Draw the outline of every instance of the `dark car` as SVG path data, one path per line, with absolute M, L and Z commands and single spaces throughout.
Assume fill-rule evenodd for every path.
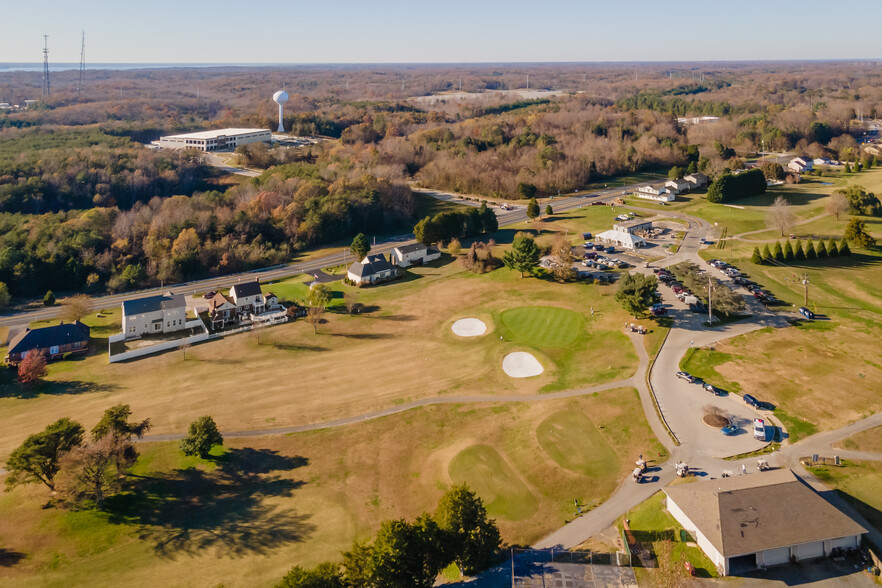
M 659 316 L 667 314 L 667 309 L 664 307 L 659 305 L 657 306 L 653 306 L 650 310 L 651 313 L 656 316 Z
M 810 320 L 812 320 L 815 318 L 815 314 L 807 308 L 805 307 L 800 307 L 798 310 L 804 317 Z
M 729 436 L 731 436 L 736 435 L 739 429 L 734 425 L 730 424 L 722 428 L 721 431 L 724 435 Z
M 690 374 L 684 371 L 679 371 L 675 373 L 677 377 L 691 383 L 695 381 L 695 378 Z
M 593 206 L 602 206 L 606 205 L 606 203 L 601 201 L 595 201 L 590 204 Z
M 209 300 L 215 297 L 217 292 L 213 291 L 207 291 L 203 296 L 204 299 L 208 299 Z
M 695 313 L 699 313 L 706 312 L 707 308 L 701 303 L 697 303 L 696 304 L 692 304 L 689 308 L 691 312 Z
M 609 246 L 605 248 L 605 252 L 608 253 L 613 253 L 615 252 L 615 248 L 613 246 Z
M 756 398 L 749 394 L 745 394 L 743 397 L 744 402 L 750 406 L 755 408 L 759 408 L 759 402 Z
M 594 248 L 595 248 L 596 251 L 604 251 L 605 248 L 604 245 L 600 244 L 595 244 Z
M 709 392 L 716 396 L 720 396 L 724 395 L 722 390 L 708 383 L 706 383 L 702 386 L 704 390 Z
M 587 259 L 594 259 L 597 257 L 597 253 L 594 251 L 589 251 L 584 254 L 584 258 Z

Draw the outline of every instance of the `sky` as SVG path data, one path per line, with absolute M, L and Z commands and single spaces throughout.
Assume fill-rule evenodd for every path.
M 154 0 L 3 0 L 0 12 L 0 62 L 42 62 L 43 33 L 49 35 L 50 62 L 79 62 L 81 33 L 85 29 L 87 63 L 401 63 L 703 61 L 853 59 L 882 59 L 882 46 L 872 26 L 861 29 L 861 23 L 878 23 L 882 14 L 882 1 L 863 0 L 843 6 L 829 1 L 743 0 L 739 2 L 706 2 L 678 0 L 538 0 L 449 0 L 442 2 L 387 0 L 260 0 L 254 1 Z

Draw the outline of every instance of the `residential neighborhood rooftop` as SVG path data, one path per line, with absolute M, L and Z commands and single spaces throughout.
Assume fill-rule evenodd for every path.
M 62 323 L 58 325 L 33 329 L 26 329 L 11 339 L 8 348 L 8 353 L 16 353 L 21 350 L 38 349 L 64 345 L 81 341 L 85 338 L 88 339 L 90 332 L 89 327 L 78 321 L 73 323 Z
M 165 294 L 124 301 L 122 304 L 124 314 L 128 316 L 153 312 L 161 310 L 186 306 L 185 298 L 183 294 L 173 294 L 167 291 Z

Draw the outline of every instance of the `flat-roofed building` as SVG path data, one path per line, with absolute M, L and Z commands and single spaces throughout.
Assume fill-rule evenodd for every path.
M 271 131 L 264 129 L 227 128 L 221 129 L 160 137 L 159 147 L 163 148 L 178 149 L 194 148 L 204 151 L 211 151 L 233 149 L 240 145 L 258 142 L 271 142 Z

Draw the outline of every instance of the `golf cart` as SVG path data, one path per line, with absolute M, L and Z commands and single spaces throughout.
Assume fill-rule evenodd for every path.
M 643 478 L 643 474 L 640 468 L 638 467 L 633 470 L 632 474 L 632 478 L 635 483 L 639 483 L 641 482 Z
M 685 478 L 689 473 L 689 466 L 681 461 L 676 464 L 676 470 L 677 476 L 681 478 Z
M 760 472 L 770 470 L 770 467 L 768 462 L 766 458 L 759 458 L 757 461 L 757 468 Z

